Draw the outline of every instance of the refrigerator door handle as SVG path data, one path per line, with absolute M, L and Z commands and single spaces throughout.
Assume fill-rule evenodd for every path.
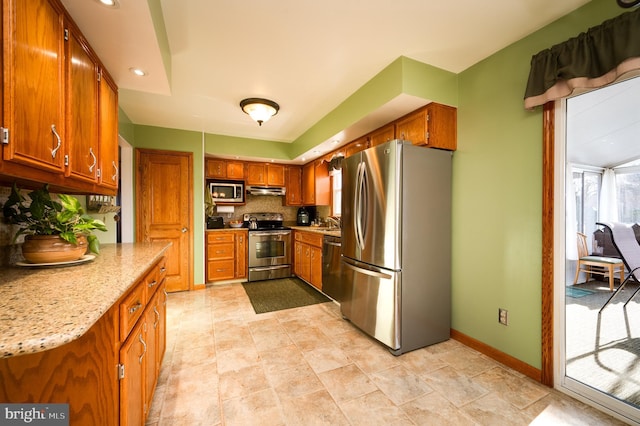
M 360 250 L 364 250 L 364 239 L 362 227 L 363 203 L 363 193 L 365 173 L 365 163 L 361 161 L 358 165 L 356 181 L 356 187 L 354 215 L 354 225 L 357 244 Z
M 392 277 L 391 275 L 380 272 L 362 268 L 358 267 L 346 262 L 343 262 L 343 265 L 360 273 L 378 278 L 387 279 L 391 279 Z

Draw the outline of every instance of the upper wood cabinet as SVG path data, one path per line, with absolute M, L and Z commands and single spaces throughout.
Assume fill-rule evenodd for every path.
M 324 161 L 318 160 L 306 164 L 303 168 L 302 173 L 302 197 L 303 205 L 330 205 L 330 180 L 327 165 Z
M 21 169 L 10 164 L 26 165 L 36 170 L 58 173 L 64 173 L 64 156 L 66 151 L 64 75 L 64 10 L 56 0 L 4 0 L 2 9 L 3 21 L 3 127 L 2 148 L 3 164 L 0 170 L 13 174 L 29 174 L 29 168 Z
M 284 201 L 286 206 L 300 206 L 302 203 L 302 166 L 288 166 L 286 169 L 286 192 Z
M 392 122 L 372 132 L 368 135 L 369 147 L 373 147 L 378 145 L 395 139 L 395 123 Z
M 345 150 L 345 156 L 347 157 L 363 150 L 369 148 L 369 141 L 367 136 L 364 136 L 346 145 Z
M 99 181 L 102 186 L 116 189 L 119 182 L 118 128 L 118 99 L 117 86 L 109 76 L 101 70 L 100 74 L 99 103 L 100 118 L 99 123 L 100 160 Z
M 18 180 L 28 186 L 39 186 L 44 183 L 50 184 L 53 190 L 114 195 L 118 182 L 106 185 L 100 180 L 101 154 L 101 135 L 108 132 L 105 126 L 112 126 L 111 133 L 117 135 L 117 118 L 108 124 L 103 123 L 100 108 L 100 86 L 98 78 L 101 67 L 100 60 L 77 28 L 59 0 L 4 0 L 2 8 L 3 51 L 2 56 L 3 75 L 2 90 L 2 156 L 0 160 L 0 177 L 4 181 Z M 105 161 L 113 160 L 113 154 L 109 152 Z
M 437 148 L 451 150 L 456 150 L 457 146 L 457 112 L 456 108 L 436 103 L 431 103 L 426 106 L 400 119 L 396 123 L 396 137 L 400 139 L 409 140 L 415 145 L 424 145 L 433 148 Z
M 98 119 L 99 107 L 98 101 L 99 79 L 99 69 L 96 57 L 91 52 L 86 41 L 74 26 L 66 25 L 65 31 L 67 62 L 67 92 L 66 115 L 68 119 L 67 135 L 68 141 L 65 156 L 65 163 L 67 164 L 66 175 L 74 178 L 93 182 L 97 182 L 99 147 Z
M 251 163 L 247 163 L 247 184 L 250 185 L 275 186 L 281 187 L 285 185 L 285 169 L 284 165 L 269 163 Z
M 227 160 L 222 159 L 208 158 L 206 161 L 206 174 L 207 178 L 220 179 L 232 179 L 243 180 L 245 177 L 245 163 L 241 161 Z

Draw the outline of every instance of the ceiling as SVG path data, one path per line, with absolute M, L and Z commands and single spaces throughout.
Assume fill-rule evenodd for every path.
M 295 0 L 262 1 L 254 0 L 119 0 L 119 8 L 109 9 L 94 0 L 61 0 L 119 85 L 119 105 L 133 123 L 271 141 L 292 142 L 398 57 L 403 56 L 456 73 L 461 71 L 584 4 L 590 0 L 492 0 L 481 2 L 474 0 L 443 1 L 439 0 L 327 0 L 320 3 Z M 264 97 L 279 103 L 281 112 L 260 127 L 240 110 L 239 101 L 248 97 Z M 137 66 L 149 72 L 146 77 L 137 77 L 128 70 Z M 406 108 L 416 108 L 409 99 Z M 403 112 L 396 104 L 392 110 Z

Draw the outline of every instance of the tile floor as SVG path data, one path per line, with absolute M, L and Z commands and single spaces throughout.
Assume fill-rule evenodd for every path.
M 519 374 L 456 341 L 451 340 L 396 357 L 342 319 L 337 304 L 328 303 L 256 315 L 241 284 L 210 286 L 201 291 L 171 294 L 168 301 L 167 349 L 147 426 L 240 425 L 442 425 L 588 425 L 623 424 L 616 420 Z

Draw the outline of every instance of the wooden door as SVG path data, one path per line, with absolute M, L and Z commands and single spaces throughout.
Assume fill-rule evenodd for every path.
M 266 180 L 265 165 L 260 163 L 249 163 L 247 166 L 247 185 L 266 185 Z
M 226 178 L 226 166 L 224 160 L 214 159 L 206 159 L 206 178 Z
M 321 290 L 322 288 L 322 248 L 310 246 L 310 278 L 309 282 L 317 288 Z
M 193 154 L 183 152 L 136 149 L 136 224 L 137 242 L 171 242 L 172 246 L 167 250 L 166 275 L 166 290 L 172 292 L 193 289 L 193 228 L 192 224 L 193 198 Z
M 302 204 L 302 168 L 299 166 L 288 166 L 287 169 L 287 178 L 286 187 L 285 204 L 288 206 L 297 206 Z
M 228 179 L 244 179 L 244 163 L 240 161 L 226 161 L 226 171 Z
M 275 164 L 267 164 L 266 169 L 267 167 L 267 185 L 272 186 L 285 186 L 285 168 L 283 165 Z
M 144 397 L 145 387 L 143 382 L 145 369 L 145 345 L 143 327 L 144 321 L 141 321 L 134 329 L 120 349 L 120 362 L 124 367 L 124 377 L 120 379 L 120 424 L 125 425 L 138 425 L 142 426 L 144 423 Z

